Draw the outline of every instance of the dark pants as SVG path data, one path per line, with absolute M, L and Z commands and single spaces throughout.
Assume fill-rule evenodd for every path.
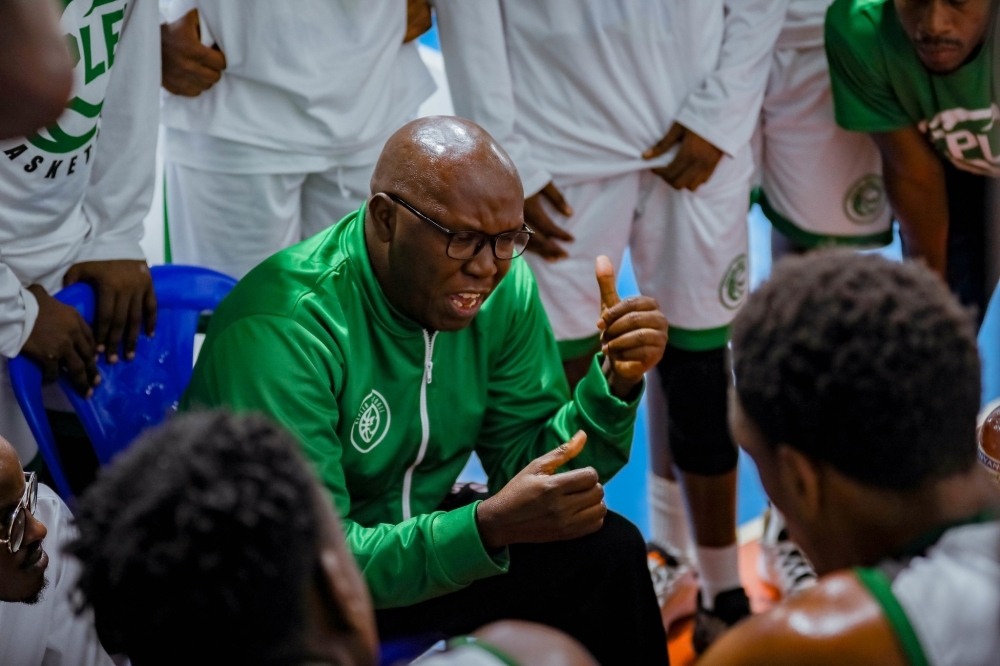
M 949 226 L 947 245 L 947 263 L 946 276 L 950 288 L 964 305 L 977 307 L 977 323 L 981 323 L 994 285 L 986 285 L 986 255 L 987 249 L 986 226 L 987 196 L 986 177 L 960 170 L 945 162 L 946 187 L 948 196 Z
M 465 634 L 496 620 L 513 619 L 537 622 L 565 631 L 585 645 L 600 663 L 606 666 L 618 664 L 668 664 L 666 639 L 646 562 L 644 539 L 635 526 L 620 515 L 609 512 L 600 531 L 575 540 L 542 544 L 518 544 L 510 547 L 510 568 L 507 574 L 480 580 L 462 590 L 408 607 L 378 610 L 376 614 L 380 637 L 384 640 L 435 631 L 451 635 Z

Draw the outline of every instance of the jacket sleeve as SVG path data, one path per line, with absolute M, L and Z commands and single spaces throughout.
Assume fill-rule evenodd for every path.
M 342 517 L 347 541 L 367 581 L 376 609 L 409 605 L 462 588 L 479 579 L 506 572 L 510 560 L 506 549 L 491 557 L 482 544 L 475 521 L 476 503 L 456 510 L 420 515 L 400 523 L 363 526 L 350 519 L 351 499 L 341 461 L 343 450 L 337 432 L 340 416 L 335 397 L 343 383 L 344 361 L 298 324 L 283 317 L 259 315 L 233 322 L 214 339 L 199 358 L 192 381 L 182 403 L 183 409 L 225 406 L 237 412 L 256 412 L 268 415 L 295 435 Z
M 83 211 L 94 230 L 94 240 L 78 260 L 145 259 L 139 243 L 143 234 L 143 221 L 151 206 L 155 177 L 155 161 L 159 122 L 159 90 L 161 75 L 159 39 L 159 6 L 157 2 L 141 0 L 131 3 L 120 29 L 120 40 L 114 55 L 115 60 L 102 110 L 100 129 L 90 181 L 83 203 Z
M 508 60 L 499 0 L 433 0 L 438 22 L 439 35 L 449 86 L 456 115 L 472 120 L 488 131 L 504 148 L 514 162 L 522 179 L 525 196 L 533 195 L 552 180 L 551 174 L 542 169 L 532 157 L 528 140 L 515 128 L 515 108 L 512 79 Z
M 0 251 L 0 356 L 11 358 L 17 356 L 30 335 L 38 314 L 38 304 L 33 294 L 21 285 L 20 281 L 10 268 L 2 262 L 2 251 Z
M 676 120 L 729 155 L 733 155 L 750 140 L 757 123 L 769 72 L 773 48 L 784 22 L 789 0 L 725 0 L 724 36 L 717 67 L 687 99 Z
M 488 405 L 476 450 L 488 475 L 490 491 L 496 493 L 531 461 L 567 441 L 578 430 L 584 430 L 589 438 L 583 450 L 567 467 L 574 468 L 593 466 L 598 472 L 602 482 L 609 480 L 629 461 L 634 425 L 641 392 L 630 403 L 613 396 L 601 371 L 602 354 L 596 357 L 588 373 L 580 382 L 571 397 L 555 340 L 538 294 L 535 282 L 525 264 L 518 281 L 520 311 L 506 318 L 513 323 L 490 373 Z

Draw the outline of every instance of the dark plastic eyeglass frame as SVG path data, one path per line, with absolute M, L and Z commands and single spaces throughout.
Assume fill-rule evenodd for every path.
M 38 480 L 35 472 L 24 472 L 26 486 L 25 491 L 17 506 L 11 513 L 6 528 L 6 538 L 0 538 L 0 544 L 5 544 L 10 554 L 15 554 L 19 551 L 22 544 L 27 522 L 26 518 L 20 522 L 20 532 L 15 540 L 14 530 L 17 523 L 19 514 L 24 511 L 33 516 L 37 503 Z
M 454 231 L 450 230 L 419 211 L 404 200 L 396 195 L 386 192 L 381 192 L 393 201 L 402 206 L 417 217 L 433 226 L 450 237 L 446 249 L 446 253 L 450 258 L 462 261 L 468 261 L 476 257 L 486 244 L 489 243 L 495 258 L 504 261 L 513 259 L 523 254 L 534 232 L 525 223 L 521 230 L 504 232 L 492 236 L 480 231 Z M 510 257 L 498 257 L 496 249 L 496 245 L 499 238 L 506 236 L 512 236 L 519 234 L 528 234 L 528 241 L 520 251 Z M 479 237 L 473 253 L 468 257 L 453 257 L 450 252 L 453 238 L 460 234 L 467 234 Z

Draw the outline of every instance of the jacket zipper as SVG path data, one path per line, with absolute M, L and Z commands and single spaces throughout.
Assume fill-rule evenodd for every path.
M 433 334 L 423 329 L 423 335 L 425 342 L 425 350 L 424 369 L 420 391 L 419 406 L 422 430 L 421 444 L 416 458 L 412 465 L 408 467 L 404 475 L 402 497 L 402 515 L 404 521 L 412 518 L 410 499 L 413 473 L 415 469 L 424 459 L 429 442 L 430 432 L 429 416 L 427 411 L 426 396 L 427 386 L 432 382 L 433 360 L 432 362 L 434 342 L 438 333 L 436 330 Z

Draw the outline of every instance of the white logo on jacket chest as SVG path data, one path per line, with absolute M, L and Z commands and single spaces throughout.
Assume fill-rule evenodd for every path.
M 352 427 L 350 435 L 350 440 L 353 446 L 361 453 L 368 453 L 382 441 L 388 432 L 391 420 L 391 414 L 388 404 L 383 395 L 376 390 L 372 390 L 363 400 Z

